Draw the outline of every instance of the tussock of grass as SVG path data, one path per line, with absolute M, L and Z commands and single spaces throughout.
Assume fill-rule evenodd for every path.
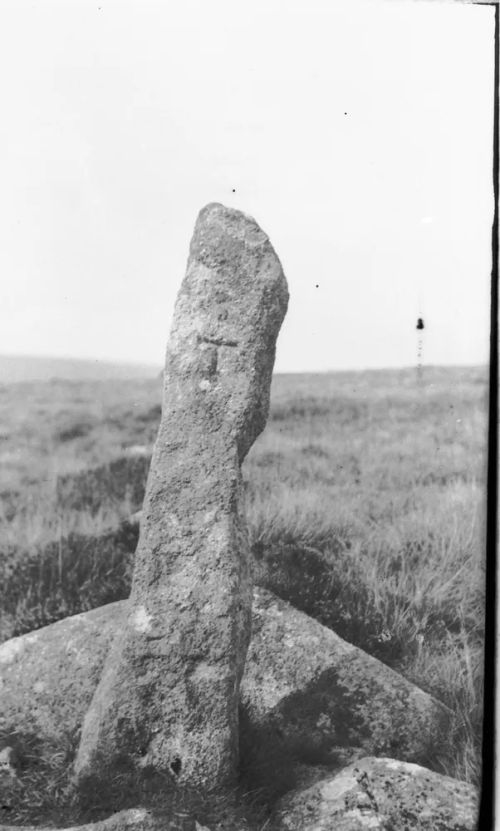
M 21 825 L 49 823 L 58 826 L 66 820 L 70 823 L 74 817 L 74 798 L 72 794 L 68 775 L 74 756 L 77 737 L 72 736 L 60 737 L 55 745 L 44 744 L 43 750 L 36 735 L 25 733 L 4 733 L 0 728 L 0 746 L 10 746 L 17 750 L 16 768 L 18 776 L 16 780 L 2 783 L 1 804 L 2 821 Z
M 192 831 L 194 818 L 201 824 L 224 831 L 234 831 L 235 826 L 242 831 L 250 827 L 256 830 L 262 828 L 269 812 L 261 791 L 254 789 L 249 791 L 243 778 L 225 793 L 203 795 L 191 789 L 174 787 L 171 778 L 166 774 L 145 771 L 143 775 L 131 778 L 128 772 L 112 772 L 105 781 L 91 779 L 75 790 L 71 774 L 79 736 L 65 736 L 52 746 L 46 743 L 41 751 L 36 735 L 2 734 L 0 729 L 0 743 L 22 748 L 17 758 L 18 779 L 2 785 L 0 807 L 2 820 L 13 825 L 35 824 L 41 826 L 67 827 L 98 821 L 120 811 L 141 806 L 153 811 L 171 831 Z
M 125 598 L 129 595 L 134 553 L 138 537 L 138 524 L 122 523 L 118 528 L 96 536 L 73 534 L 22 555 L 7 552 L 0 564 L 0 641 L 50 624 L 65 617 Z
M 482 729 L 483 663 L 483 651 L 481 641 L 471 637 L 465 629 L 454 635 L 447 634 L 439 642 L 423 643 L 411 660 L 407 660 L 403 670 L 410 680 L 439 697 L 455 714 L 445 747 L 436 748 L 435 761 L 437 770 L 462 780 L 477 784 L 481 783 L 481 764 L 479 739 Z

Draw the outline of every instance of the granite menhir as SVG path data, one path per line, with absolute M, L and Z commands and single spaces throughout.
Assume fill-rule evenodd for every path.
M 178 294 L 165 363 L 162 417 L 148 479 L 131 593 L 129 615 L 106 660 L 102 676 L 85 719 L 75 766 L 76 782 L 80 785 L 97 776 L 102 782 L 115 770 L 169 774 L 165 780 L 211 792 L 232 783 L 237 769 L 239 688 L 251 632 L 252 587 L 249 543 L 242 495 L 241 463 L 267 421 L 276 340 L 288 305 L 288 288 L 281 264 L 267 236 L 250 216 L 218 204 L 209 204 L 199 214 L 192 239 L 186 274 Z

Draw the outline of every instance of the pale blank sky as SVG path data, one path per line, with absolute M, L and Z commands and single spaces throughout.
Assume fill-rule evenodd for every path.
M 0 352 L 162 363 L 175 297 L 184 273 L 190 237 L 199 208 L 217 200 L 251 213 L 268 233 L 283 264 L 292 298 L 278 346 L 277 370 L 292 371 L 415 365 L 417 360 L 416 318 L 425 317 L 424 362 L 438 364 L 484 363 L 488 361 L 489 289 L 491 263 L 494 13 L 491 7 L 453 3 L 386 0 L 179 0 L 175 2 L 66 2 L 2 2 L 0 6 L 0 80 L 2 108 L 0 131 Z

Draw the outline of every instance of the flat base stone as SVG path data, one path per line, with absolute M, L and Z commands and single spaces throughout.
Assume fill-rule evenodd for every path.
M 262 589 L 255 589 L 253 603 L 253 632 L 240 691 L 240 728 L 248 745 L 281 749 L 289 757 L 315 764 L 331 764 L 345 758 L 346 748 L 360 748 L 367 754 L 387 755 L 411 761 L 423 761 L 449 723 L 451 714 L 446 707 L 377 660 L 343 640 L 314 620 Z M 127 601 L 122 601 L 67 618 L 44 628 L 10 640 L 0 646 L 0 747 L 11 744 L 12 734 L 22 746 L 23 736 L 36 736 L 41 746 L 76 740 L 87 709 L 97 686 L 108 651 L 127 613 Z

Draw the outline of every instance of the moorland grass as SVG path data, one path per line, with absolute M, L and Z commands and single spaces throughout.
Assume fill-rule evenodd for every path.
M 251 450 L 243 468 L 248 518 L 256 580 L 397 670 L 448 705 L 454 711 L 454 724 L 446 744 L 437 746 L 428 764 L 437 770 L 470 782 L 480 782 L 484 616 L 484 559 L 487 373 L 484 368 L 452 369 L 426 368 L 422 376 L 411 370 L 284 376 L 274 378 L 271 413 L 267 428 Z M 4 387 L 0 396 L 0 432 L 6 465 L 1 486 L 7 493 L 1 525 L 4 611 L 0 619 L 0 637 L 18 634 L 69 614 L 127 596 L 136 532 L 122 523 L 134 508 L 128 494 L 96 509 L 62 507 L 57 497 L 56 475 L 93 467 L 117 457 L 135 445 L 150 446 L 159 422 L 159 383 L 154 381 L 111 384 L 38 384 Z M 252 792 L 252 775 L 248 776 L 247 789 Z

